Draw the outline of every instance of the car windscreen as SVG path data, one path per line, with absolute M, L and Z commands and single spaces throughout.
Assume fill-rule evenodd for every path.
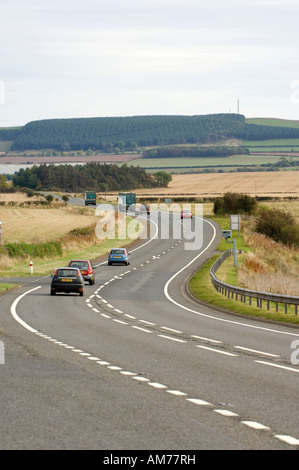
M 64 278 L 69 277 L 73 278 L 78 276 L 78 271 L 74 269 L 75 270 L 59 269 L 57 273 L 57 276 L 60 278 Z

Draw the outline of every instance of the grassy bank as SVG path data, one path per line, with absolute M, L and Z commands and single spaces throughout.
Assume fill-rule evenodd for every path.
M 295 315 L 295 308 L 292 306 L 288 306 L 288 313 L 285 314 L 284 306 L 280 304 L 278 312 L 276 312 L 276 304 L 270 302 L 270 307 L 268 311 L 265 302 L 263 309 L 256 306 L 256 301 L 253 300 L 252 305 L 242 303 L 217 292 L 210 280 L 210 270 L 213 264 L 220 255 L 219 254 L 212 257 L 199 271 L 194 274 L 189 283 L 189 291 L 193 296 L 201 301 L 222 309 L 238 314 L 273 321 L 299 325 L 299 315 Z M 237 268 L 234 267 L 233 257 L 228 258 L 221 266 L 216 274 L 219 279 L 231 285 L 250 288 L 253 287 L 240 284 L 240 276 L 246 272 L 246 260 L 251 257 L 255 250 L 259 252 L 259 259 L 261 263 L 265 263 L 267 256 L 269 256 L 269 244 L 271 244 L 271 249 L 278 261 L 284 256 L 284 270 L 294 271 L 293 264 L 294 253 L 285 247 L 279 246 L 274 247 L 272 242 L 267 241 L 266 247 L 262 250 L 259 241 L 250 235 L 248 225 L 249 224 L 245 224 L 239 238 L 237 232 L 233 232 L 233 236 L 236 237 L 236 247 L 244 252 L 237 255 Z M 215 217 L 211 214 L 209 217 L 216 221 L 223 230 L 229 229 L 229 217 Z M 232 244 L 228 244 L 222 239 L 217 248 L 221 252 L 226 250 L 232 248 Z M 275 276 L 280 280 L 280 285 L 277 290 L 285 288 L 284 280 L 287 276 L 280 273 Z M 268 261 L 272 267 L 275 263 L 273 258 L 269 258 Z M 295 252 L 294 266 L 298 263 Z M 255 272 L 253 277 L 257 277 Z M 262 290 L 257 287 L 256 290 Z M 290 284 L 289 280 L 286 281 Z

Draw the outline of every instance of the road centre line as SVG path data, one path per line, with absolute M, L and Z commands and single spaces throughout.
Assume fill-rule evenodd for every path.
M 164 390 L 175 396 L 185 396 L 186 394 L 177 390 L 173 390 L 158 382 L 152 382 L 147 378 L 130 371 L 125 371 L 120 367 L 111 365 L 109 362 L 101 360 L 89 353 L 75 348 L 56 340 L 57 341 L 50 343 L 67 348 L 73 352 L 75 352 L 84 358 L 94 362 L 96 364 L 110 366 L 110 370 L 116 371 L 123 375 L 129 376 L 136 380 L 147 384 L 154 388 Z M 41 338 L 51 341 L 54 339 L 50 336 L 46 335 L 34 329 L 19 318 L 16 311 L 16 307 L 19 301 L 27 294 L 41 287 L 39 286 L 28 291 L 17 298 L 13 303 L 11 307 L 11 312 L 13 316 L 21 325 Z M 186 401 L 199 406 L 207 406 L 212 408 L 216 412 L 228 417 L 234 417 L 239 416 L 235 413 L 233 413 L 228 410 L 223 410 L 215 409 L 213 404 L 199 398 L 186 398 Z M 274 434 L 274 437 L 292 446 L 299 446 L 299 440 L 291 436 L 283 434 Z M 255 421 L 244 420 L 240 422 L 257 430 L 264 430 L 270 432 L 271 428 Z M 273 364 L 261 361 L 254 361 L 273 366 Z M 297 372 L 299 372 L 299 370 L 293 369 Z M 285 367 L 284 367 L 286 369 L 290 369 Z
M 235 356 L 235 357 L 239 355 L 231 353 L 225 351 L 219 350 L 205 346 L 201 345 L 196 345 L 197 348 L 205 349 L 210 351 L 225 355 L 230 356 Z
M 151 326 L 156 326 L 156 324 L 145 320 L 140 320 L 138 321 Z
M 208 338 L 196 335 L 191 335 L 192 338 L 199 339 L 206 341 L 213 342 L 211 343 L 216 343 L 223 344 L 223 342 L 221 341 Z
M 279 357 L 281 356 L 274 354 L 265 352 L 258 350 L 248 348 L 239 346 L 233 346 L 234 348 L 246 351 L 264 355 L 278 358 Z
M 173 341 L 182 343 L 186 343 L 186 340 L 183 340 L 176 338 L 165 335 L 163 335 L 159 334 L 158 336 L 165 339 L 171 340 Z
M 223 416 L 232 417 L 236 417 L 240 416 L 238 414 L 233 412 L 229 410 L 223 409 L 214 409 L 216 410 L 212 410 L 215 412 L 222 415 Z
M 171 332 L 182 334 L 183 332 L 181 331 L 166 327 L 161 326 L 163 327 L 160 328 Z
M 234 348 L 254 353 L 259 354 L 265 355 L 271 357 L 281 357 L 278 355 L 262 351 L 235 345 Z M 237 357 L 237 354 L 230 353 L 225 351 L 219 350 L 202 345 L 197 345 L 197 347 L 221 354 L 233 357 Z M 190 335 L 191 338 L 198 339 L 211 342 L 217 344 L 223 344 L 223 342 L 221 341 L 197 335 Z M 128 314 L 124 314 L 128 318 L 133 319 L 150 326 L 156 326 L 156 324 L 145 320 L 139 320 L 135 317 Z M 187 341 L 160 334 L 157 336 L 167 339 L 183 343 Z M 182 331 L 167 327 L 161 325 L 161 329 L 174 333 L 183 334 Z M 123 314 L 123 312 L 115 308 L 104 299 L 101 297 L 102 301 L 107 304 L 107 306 L 113 309 L 117 312 Z M 144 332 L 150 332 L 149 330 L 141 328 L 136 326 L 131 326 L 135 329 L 138 329 Z M 112 320 L 121 324 L 127 325 L 129 323 L 116 319 Z M 101 314 L 107 318 L 111 318 L 110 316 Z
M 113 319 L 113 321 L 121 324 L 127 325 L 128 323 L 122 320 L 117 319 Z
M 133 325 L 132 328 L 142 331 L 148 333 L 152 333 L 152 331 L 148 330 L 144 328 L 143 328 Z
M 247 426 L 257 430 L 265 430 L 269 431 L 270 429 L 269 427 L 262 424 L 258 422 L 252 421 L 241 421 L 241 423 L 247 425 Z

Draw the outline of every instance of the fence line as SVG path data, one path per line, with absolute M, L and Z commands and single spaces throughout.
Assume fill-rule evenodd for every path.
M 218 269 L 227 258 L 233 255 L 233 249 L 229 249 L 224 252 L 216 261 L 210 269 L 210 274 L 211 280 L 216 290 L 229 298 L 231 298 L 237 300 L 239 296 L 242 303 L 246 303 L 248 297 L 249 301 L 249 305 L 252 305 L 252 299 L 256 299 L 257 307 L 262 308 L 265 302 L 269 311 L 270 306 L 270 302 L 274 302 L 276 305 L 276 311 L 278 311 L 279 303 L 284 304 L 286 315 L 288 311 L 288 305 L 295 305 L 295 315 L 298 315 L 299 296 L 285 295 L 251 290 L 230 285 L 219 280 L 216 275 Z M 240 253 L 240 249 L 236 251 Z

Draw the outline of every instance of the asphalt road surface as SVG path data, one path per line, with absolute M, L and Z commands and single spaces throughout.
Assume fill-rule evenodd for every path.
M 190 297 L 186 290 L 186 283 L 191 274 L 214 252 L 221 236 L 221 231 L 213 222 L 206 220 L 202 223 L 202 245 L 188 250 L 188 221 L 174 215 L 169 236 L 160 230 L 170 222 L 164 214 L 152 224 L 151 238 L 143 240 L 131 250 L 130 266 L 108 266 L 106 261 L 97 264 L 95 285 L 85 287 L 84 298 L 72 293 L 50 296 L 50 277 L 23 279 L 23 286 L 0 297 L 0 338 L 2 347 L 1 380 L 1 449 L 34 449 L 189 450 L 211 450 L 298 449 L 299 439 L 298 411 L 299 367 L 292 358 L 299 358 L 294 346 L 299 349 L 299 332 L 296 328 L 244 318 L 202 305 Z

